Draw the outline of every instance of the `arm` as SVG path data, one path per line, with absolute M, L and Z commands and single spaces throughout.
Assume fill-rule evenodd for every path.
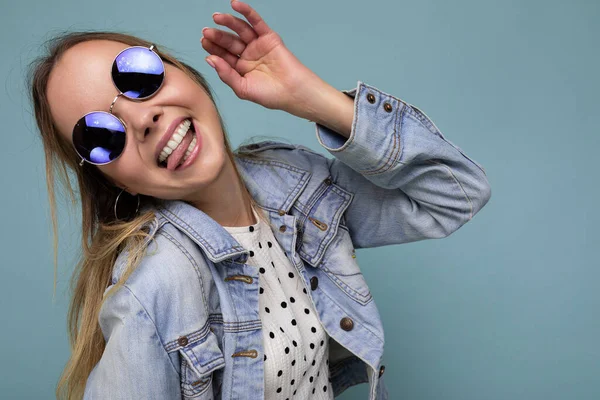
M 153 322 L 143 307 L 128 287 L 124 286 L 106 300 L 101 309 L 99 320 L 106 342 L 104 353 L 88 378 L 83 399 L 108 399 L 112 400 L 129 399 L 181 399 L 179 376 L 161 342 Z
M 295 115 L 315 121 L 318 142 L 336 158 L 327 160 L 334 182 L 355 195 L 345 214 L 346 223 L 356 248 L 371 247 L 409 242 L 430 238 L 446 237 L 472 218 L 489 200 L 491 191 L 484 169 L 445 138 L 430 119 L 416 107 L 359 81 L 356 89 L 343 92 L 347 98 L 329 86 L 315 86 L 314 95 L 303 97 L 313 101 Z

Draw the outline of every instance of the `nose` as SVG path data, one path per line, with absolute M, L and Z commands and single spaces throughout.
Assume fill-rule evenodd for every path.
M 142 142 L 149 134 L 157 133 L 160 121 L 163 114 L 162 108 L 145 101 L 140 102 L 132 101 L 123 101 L 113 108 L 113 113 L 120 117 L 125 123 L 127 128 L 128 134 Z

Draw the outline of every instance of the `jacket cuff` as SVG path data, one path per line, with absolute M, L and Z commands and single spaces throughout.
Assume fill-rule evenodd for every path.
M 334 156 L 358 172 L 376 174 L 378 170 L 385 170 L 399 158 L 400 151 L 396 133 L 399 133 L 402 110 L 407 104 L 401 100 L 362 82 L 358 81 L 357 88 L 341 91 L 354 99 L 354 114 L 350 136 L 348 139 L 325 126 L 316 123 L 316 133 L 319 143 Z

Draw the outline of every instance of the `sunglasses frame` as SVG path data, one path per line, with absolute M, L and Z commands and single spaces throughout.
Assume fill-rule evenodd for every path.
M 127 127 L 124 121 L 120 118 L 112 113 L 113 106 L 118 98 L 122 96 L 132 101 L 141 102 L 151 98 L 158 93 L 163 86 L 166 76 L 166 71 L 165 64 L 160 55 L 155 50 L 155 45 L 153 44 L 148 47 L 142 46 L 131 46 L 119 52 L 115 57 L 111 66 L 111 79 L 115 87 L 119 92 L 110 105 L 109 112 L 103 111 L 91 111 L 83 115 L 78 121 L 75 126 L 84 118 L 88 115 L 94 113 L 106 113 L 117 119 L 122 124 L 125 137 L 125 142 L 123 150 L 117 157 L 105 163 L 95 163 L 88 160 L 80 154 L 75 145 L 74 137 L 75 133 L 75 127 L 73 128 L 72 139 L 72 144 L 75 151 L 81 159 L 79 166 L 82 166 L 86 162 L 90 164 L 98 166 L 102 165 L 106 165 L 115 161 L 122 155 L 127 144 Z M 163 78 L 158 88 L 150 95 L 140 98 L 135 98 L 125 95 L 117 86 L 114 78 L 112 74 L 112 67 L 117 59 L 122 53 L 133 48 L 142 48 L 153 52 L 158 58 L 162 64 Z

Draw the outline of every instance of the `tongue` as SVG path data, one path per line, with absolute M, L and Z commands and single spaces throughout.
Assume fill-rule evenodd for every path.
M 179 164 L 192 140 L 192 134 L 190 129 L 188 131 L 176 149 L 170 155 L 167 160 L 167 169 L 171 170 L 175 170 L 175 169 Z

